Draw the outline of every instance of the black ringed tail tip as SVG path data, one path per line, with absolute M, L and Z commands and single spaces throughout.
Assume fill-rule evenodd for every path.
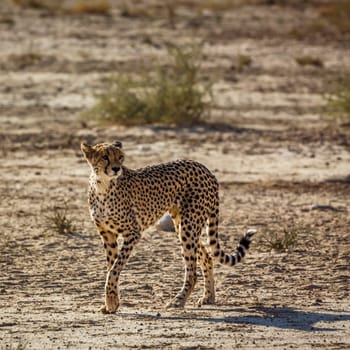
M 239 243 L 238 247 L 242 249 L 242 246 L 245 250 L 249 249 L 249 248 L 251 241 L 252 237 L 256 232 L 256 230 L 255 230 L 249 229 L 251 230 L 247 230 L 246 232 L 240 240 Z M 244 257 L 244 254 L 243 255 Z
M 248 238 L 249 239 L 254 235 L 256 234 L 256 230 L 252 229 L 248 229 L 250 230 L 247 230 L 244 236 Z

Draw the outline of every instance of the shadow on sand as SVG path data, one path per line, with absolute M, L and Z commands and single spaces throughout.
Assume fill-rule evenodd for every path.
M 214 323 L 226 323 L 252 325 L 270 327 L 282 329 L 297 330 L 315 332 L 321 331 L 331 332 L 340 330 L 334 327 L 328 327 L 317 325 L 317 323 L 321 322 L 329 324 L 339 321 L 350 321 L 350 313 L 337 312 L 331 313 L 315 312 L 305 311 L 298 309 L 287 307 L 272 307 L 274 308 L 256 306 L 246 309 L 241 309 L 219 310 L 224 315 L 220 317 L 207 317 L 197 314 L 198 309 L 188 310 L 190 314 L 186 315 L 173 316 L 169 315 L 165 316 L 153 316 L 139 313 L 136 317 L 141 318 L 184 321 L 187 320 Z M 212 309 L 200 309 L 203 311 L 215 311 Z
M 207 319 L 213 322 L 221 322 L 243 324 L 258 325 L 267 327 L 271 327 L 283 329 L 289 329 L 307 331 L 336 331 L 336 327 L 329 328 L 316 325 L 320 322 L 331 323 L 338 321 L 350 321 L 350 313 L 333 313 L 313 312 L 305 311 L 288 307 L 277 307 L 273 308 L 256 306 L 257 307 L 250 308 L 246 310 L 239 310 L 247 313 L 247 315 L 231 316 L 220 318 Z M 226 314 L 237 312 L 237 310 L 229 310 L 223 312 Z

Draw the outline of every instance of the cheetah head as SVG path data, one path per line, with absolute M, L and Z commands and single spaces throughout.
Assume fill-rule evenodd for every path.
M 81 143 L 81 149 L 87 161 L 91 167 L 96 176 L 102 180 L 107 180 L 118 177 L 122 174 L 122 164 L 124 160 L 124 154 L 122 150 L 122 143 L 119 141 L 112 143 L 103 143 L 97 144 L 92 146 L 85 143 Z

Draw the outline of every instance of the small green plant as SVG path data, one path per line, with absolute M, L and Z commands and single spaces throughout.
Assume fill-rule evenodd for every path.
M 307 56 L 303 56 L 297 57 L 295 59 L 296 63 L 301 66 L 313 66 L 321 68 L 323 67 L 323 63 L 321 59 L 320 58 L 306 55 Z
M 64 207 L 60 207 L 56 206 L 51 209 L 50 208 L 51 212 L 44 217 L 45 220 L 44 225 L 45 230 L 57 233 L 62 235 L 74 233 L 76 229 L 72 219 L 67 216 L 68 209 L 65 203 Z
M 137 78 L 127 75 L 120 75 L 112 78 L 108 90 L 99 96 L 96 105 L 82 115 L 86 117 L 104 122 L 128 125 L 151 124 L 158 123 L 162 124 L 191 125 L 202 121 L 204 116 L 210 113 L 210 107 L 212 94 L 210 85 L 201 84 L 199 76 L 200 66 L 199 60 L 200 56 L 199 47 L 188 46 L 184 47 L 173 47 L 168 50 L 172 65 L 167 68 L 157 67 L 155 76 L 150 74 L 144 74 Z
M 340 81 L 336 86 L 327 99 L 327 111 L 329 115 L 343 118 L 350 119 L 350 74 L 348 71 L 343 77 Z
M 297 243 L 298 239 L 298 235 L 296 230 L 290 230 L 286 228 L 284 228 L 282 232 L 278 232 L 274 231 L 268 232 L 266 236 L 262 238 L 262 242 L 261 243 L 262 245 L 270 250 L 281 251 L 286 251 L 294 247 Z

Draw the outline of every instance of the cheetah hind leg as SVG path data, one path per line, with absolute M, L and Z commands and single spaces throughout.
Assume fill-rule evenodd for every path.
M 197 304 L 198 306 L 215 304 L 215 288 L 214 283 L 213 264 L 213 260 L 205 247 L 202 242 L 199 241 L 197 255 L 197 260 L 200 266 L 204 279 L 204 292 L 203 297 L 198 300 Z
M 197 245 L 188 243 L 189 232 L 191 232 L 186 225 L 183 225 L 179 228 L 178 237 L 181 243 L 182 250 L 182 254 L 185 265 L 185 277 L 183 286 L 181 290 L 175 297 L 171 302 L 166 305 L 166 308 L 183 308 L 188 298 L 192 292 L 197 280 L 196 270 L 197 250 Z M 196 235 L 198 238 L 199 234 Z M 200 232 L 199 230 L 196 231 Z
M 173 225 L 173 228 L 181 243 L 180 230 L 180 218 L 179 211 L 177 207 L 174 207 L 169 210 L 169 215 L 170 213 Z M 185 300 L 181 294 L 180 292 L 175 298 L 165 305 L 167 309 L 174 308 L 183 308 L 185 303 Z M 169 219 L 168 217 L 167 220 Z M 167 224 L 169 227 L 168 223 Z

